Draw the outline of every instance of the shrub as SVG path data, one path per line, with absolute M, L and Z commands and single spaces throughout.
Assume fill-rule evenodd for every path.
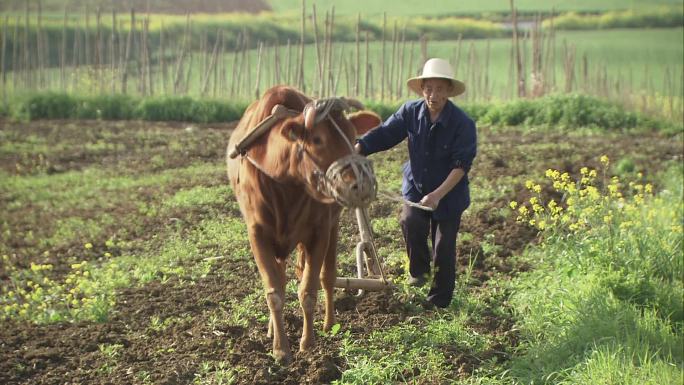
M 118 94 L 112 95 L 102 95 L 91 97 L 84 97 L 79 99 L 75 117 L 81 119 L 93 119 L 116 120 L 128 120 L 134 118 L 134 112 L 136 105 L 140 101 L 135 98 L 127 95 Z
M 50 119 L 64 119 L 73 117 L 76 106 L 76 102 L 75 98 L 69 95 L 61 93 L 48 92 L 42 93 L 32 94 L 20 97 L 12 109 L 11 116 L 16 119 L 21 120 Z

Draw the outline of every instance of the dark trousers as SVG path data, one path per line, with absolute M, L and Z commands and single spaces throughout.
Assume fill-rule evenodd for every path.
M 427 299 L 439 307 L 447 307 L 451 302 L 455 286 L 456 270 L 456 243 L 457 235 L 460 225 L 460 215 L 454 219 L 436 221 L 432 219 L 430 212 L 409 206 L 404 204 L 402 211 L 400 222 L 409 258 L 409 270 L 411 276 L 418 277 L 431 273 L 431 260 L 435 267 L 434 279 Z M 428 235 L 431 235 L 433 252 L 431 253 L 428 244 Z

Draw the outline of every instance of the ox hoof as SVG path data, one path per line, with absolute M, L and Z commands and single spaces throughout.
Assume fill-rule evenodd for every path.
M 311 351 L 313 348 L 315 344 L 315 340 L 312 338 L 308 339 L 302 339 L 300 342 L 300 352 L 304 352 Z
M 281 350 L 275 350 L 273 351 L 273 355 L 274 357 L 276 362 L 281 365 L 286 366 L 292 363 L 292 356 L 290 352 L 288 352 Z

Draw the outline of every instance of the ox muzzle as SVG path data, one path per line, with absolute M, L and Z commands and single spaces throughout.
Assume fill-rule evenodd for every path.
M 315 100 L 306 105 L 303 112 L 305 119 L 305 127 L 310 128 L 326 119 L 327 119 L 343 139 L 348 147 L 350 154 L 335 160 L 324 173 L 320 167 L 311 156 L 310 158 L 315 166 L 314 176 L 317 181 L 316 187 L 319 192 L 334 199 L 341 205 L 345 207 L 367 207 L 377 196 L 377 183 L 371 161 L 365 157 L 356 153 L 350 140 L 331 115 L 335 112 L 343 112 L 350 109 L 350 101 L 342 98 L 328 98 Z M 358 104 L 353 106 L 358 108 Z

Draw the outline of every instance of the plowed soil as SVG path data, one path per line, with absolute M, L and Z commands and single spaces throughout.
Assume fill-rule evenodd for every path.
M 243 368 L 234 380 L 240 384 L 324 384 L 339 378 L 347 365 L 339 355 L 340 338 L 319 338 L 313 352 L 296 354 L 293 364 L 287 367 L 278 366 L 270 355 L 271 341 L 266 336 L 266 323 L 253 321 L 246 327 L 216 325 L 212 317 L 227 298 L 243 298 L 261 285 L 253 260 L 218 260 L 205 277 L 191 281 L 183 276 L 117 291 L 115 310 L 108 321 L 102 323 L 86 322 L 40 325 L 16 321 L 5 321 L 0 328 L 0 384 L 131 384 L 136 383 L 191 384 L 206 362 Z M 487 282 L 494 274 L 510 277 L 530 267 L 512 262 L 511 257 L 536 242 L 536 231 L 498 214 L 513 199 L 520 201 L 530 196 L 524 186 L 525 179 L 542 176 L 545 169 L 552 168 L 577 173 L 581 166 L 598 166 L 598 156 L 605 154 L 614 159 L 630 156 L 647 178 L 660 171 L 668 160 L 682 156 L 682 144 L 655 133 L 612 135 L 572 135 L 548 132 L 526 133 L 514 130 L 494 131 L 481 127 L 479 153 L 471 175 L 473 185 L 485 181 L 495 188 L 500 181 L 513 181 L 501 196 L 487 202 L 473 195 L 474 209 L 464 217 L 461 231 L 472 235 L 458 244 L 460 278 L 468 266 L 467 255 L 483 256 L 475 260 L 470 288 L 475 291 L 486 288 Z M 408 305 L 401 295 L 389 292 L 369 293 L 361 297 L 339 290 L 336 300 L 338 322 L 357 339 L 367 338 L 373 331 L 401 323 L 420 322 L 419 314 L 433 310 Z M 53 155 L 48 166 L 31 157 L 0 154 L 0 168 L 11 174 L 30 173 L 42 163 L 42 172 L 55 173 L 100 165 L 107 168 L 125 161 L 127 167 L 149 168 L 150 154 L 142 151 L 89 153 L 71 150 Z M 72 136 L 79 126 L 95 127 L 104 132 L 116 132 L 123 138 L 137 130 L 148 130 L 172 137 L 187 132 L 185 124 L 132 122 L 48 122 L 27 123 L 0 122 L 3 137 L 30 135 L 60 135 L 62 127 L 72 127 L 67 133 Z M 459 369 L 455 378 L 467 377 L 484 360 L 496 355 L 503 360 L 516 344 L 513 319 L 492 314 L 473 326 L 484 333 L 500 335 L 505 345 L 475 356 L 467 352 L 448 352 L 453 367 Z M 181 167 L 197 161 L 224 163 L 224 147 L 233 124 L 194 127 L 198 151 L 166 153 L 165 167 Z M 297 306 L 286 307 L 286 324 L 293 347 L 301 332 L 301 317 Z M 371 217 L 398 216 L 398 203 L 381 200 L 371 208 Z M 26 260 L 16 262 L 27 267 L 31 261 L 20 239 L 7 239 L 4 248 Z M 143 227 L 132 230 L 140 237 L 151 236 L 161 224 L 151 218 Z M 114 359 L 99 351 L 102 344 L 123 346 Z M 150 329 L 150 317 L 177 320 L 162 328 Z M 356 231 L 355 218 L 348 213 L 343 217 L 342 231 Z M 0 216 L 9 227 L 22 225 L 22 218 Z M 6 271 L 0 268 L 0 284 L 8 284 Z M 404 274 L 400 267 L 388 271 L 391 277 Z M 483 250 L 484 243 L 497 245 L 493 250 Z M 378 246 L 390 241 L 378 235 Z M 351 266 L 342 266 L 341 270 L 351 274 Z M 343 251 L 351 250 L 354 245 L 341 245 Z M 154 199 L 141 191 L 139 197 Z M 39 214 L 23 211 L 25 217 Z M 226 177 L 214 184 L 228 183 Z M 296 303 L 292 295 L 287 302 Z M 263 300 L 260 310 L 266 312 Z

